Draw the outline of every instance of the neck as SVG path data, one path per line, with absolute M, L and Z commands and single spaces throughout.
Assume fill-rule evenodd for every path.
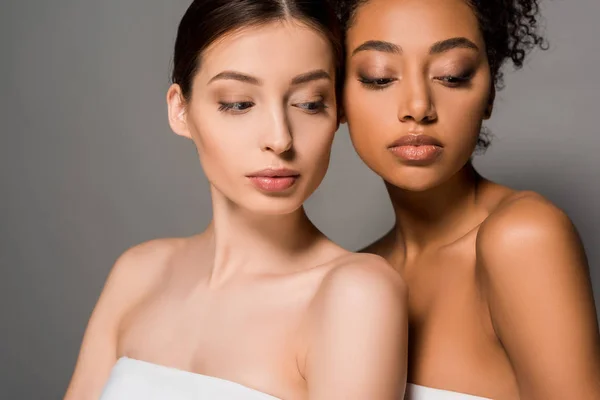
M 225 280 L 229 277 L 238 273 L 259 273 L 280 272 L 293 270 L 296 265 L 304 264 L 304 260 L 310 257 L 316 257 L 315 248 L 327 238 L 312 224 L 302 207 L 288 214 L 278 215 L 259 214 L 240 207 L 228 199 L 215 188 L 211 187 L 213 210 L 213 220 L 204 234 L 209 238 L 210 248 L 214 255 L 214 261 L 210 280 Z
M 483 220 L 481 208 L 478 204 L 479 185 L 483 180 L 474 169 L 470 162 L 450 179 L 439 186 L 421 192 L 417 192 L 401 189 L 386 183 L 396 216 L 396 224 L 392 233 L 396 242 L 404 251 L 406 257 L 417 255 L 427 248 L 438 248 L 456 241 L 474 228 Z

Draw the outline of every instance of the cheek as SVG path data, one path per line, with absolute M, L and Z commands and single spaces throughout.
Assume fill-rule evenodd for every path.
M 335 133 L 337 126 L 337 118 L 334 112 L 328 111 L 329 115 L 317 115 L 299 114 L 295 115 L 290 118 L 291 127 L 293 138 L 293 144 L 296 156 L 299 162 L 306 168 L 313 168 L 328 162 Z
M 468 147 L 474 147 L 481 128 L 482 122 L 486 108 L 489 94 L 484 90 L 478 90 L 460 91 L 460 89 L 454 89 L 440 88 L 436 94 L 435 105 L 441 127 L 439 131 L 442 140 L 448 144 L 460 147 L 464 147 L 466 152 L 470 153 L 473 149 Z
M 197 148 L 202 167 L 208 179 L 214 182 L 215 178 L 222 179 L 230 175 L 232 179 L 238 174 L 250 172 L 243 169 L 249 166 L 245 160 L 248 156 L 248 150 L 252 145 L 253 133 L 248 131 L 248 127 L 252 124 L 245 124 L 241 121 L 231 121 L 235 118 L 240 120 L 239 116 L 228 117 L 216 116 L 212 118 L 204 118 L 204 124 L 194 124 L 192 128 L 192 136 Z

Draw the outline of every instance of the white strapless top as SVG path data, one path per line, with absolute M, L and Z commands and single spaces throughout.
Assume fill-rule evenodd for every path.
M 231 381 L 146 362 L 125 357 L 121 357 L 113 367 L 111 374 L 102 394 L 99 400 L 281 400 L 272 396 Z
M 129 358 L 124 356 L 117 361 L 105 386 L 100 400 L 282 400 L 267 394 L 231 381 Z M 407 384 L 405 400 L 490 400 L 479 397 L 425 387 L 417 385 Z
M 412 384 L 408 384 L 406 390 L 405 400 L 492 400 L 486 398 L 455 392 L 421 386 Z

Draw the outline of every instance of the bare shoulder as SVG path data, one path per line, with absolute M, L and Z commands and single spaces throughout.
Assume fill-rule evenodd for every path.
M 490 215 L 482 224 L 477 235 L 477 254 L 484 265 L 494 265 L 485 261 L 492 261 L 497 258 L 503 259 L 523 252 L 532 256 L 543 255 L 539 252 L 559 252 L 576 253 L 583 257 L 583 251 L 579 237 L 573 224 L 565 212 L 539 194 L 532 192 L 517 192 L 505 199 Z
M 540 195 L 529 192 L 520 192 L 508 197 L 481 225 L 477 238 L 477 264 L 494 329 L 513 367 L 522 397 L 551 399 L 574 398 L 598 398 L 600 391 L 597 379 L 600 368 L 600 340 L 588 267 L 583 247 L 573 224 L 564 212 Z
M 109 274 L 96 307 L 95 312 L 111 314 L 118 320 L 121 315 L 143 298 L 159 283 L 169 267 L 171 258 L 179 249 L 184 247 L 188 239 L 178 238 L 170 238 L 168 239 L 157 239 L 142 243 L 130 248 L 118 257 Z
M 109 274 L 104 286 L 101 297 L 120 298 L 119 303 L 123 306 L 113 311 L 117 312 L 127 305 L 127 301 L 132 301 L 137 297 L 142 295 L 146 291 L 160 278 L 167 268 L 169 259 L 176 251 L 179 247 L 183 246 L 184 239 L 157 239 L 139 244 L 130 248 L 120 255 L 114 264 Z
M 544 219 L 548 217 L 555 221 L 558 219 L 562 222 L 570 222 L 565 212 L 559 208 L 543 196 L 533 191 L 518 191 L 506 196 L 498 205 L 486 220 L 485 224 L 506 220 L 507 218 L 520 219 L 527 217 L 525 221 L 530 222 L 540 218 Z
M 404 303 L 407 293 L 407 288 L 402 278 L 385 259 L 377 255 L 365 253 L 352 253 L 338 259 L 324 276 L 316 295 L 316 300 L 324 303 L 331 307 L 351 307 L 378 308 L 383 306 L 396 307 L 400 303 Z
M 136 261 L 143 261 L 146 263 L 155 264 L 159 264 L 166 258 L 173 254 L 177 250 L 185 246 L 189 239 L 187 238 L 163 238 L 161 239 L 156 239 L 141 243 L 128 249 L 119 257 L 118 262 L 126 264 L 136 265 Z
M 350 254 L 336 260 L 324 276 L 313 301 L 307 343 L 304 372 L 308 385 L 309 398 L 328 399 L 340 398 L 355 399 L 398 399 L 402 397 L 406 380 L 408 321 L 406 307 L 407 290 L 399 274 L 381 257 L 370 254 Z
M 540 195 L 532 192 L 518 192 L 505 199 L 483 223 L 478 231 L 476 244 L 477 264 L 482 274 L 484 284 L 491 289 L 490 295 L 498 296 L 504 293 L 515 293 L 519 288 L 530 293 L 549 293 L 568 288 L 567 282 L 571 282 L 573 287 L 581 289 L 589 285 L 589 273 L 582 243 L 573 224 L 565 212 Z M 561 277 L 564 279 L 549 279 Z
M 133 247 L 126 251 L 118 258 L 110 272 L 98 301 L 95 306 L 87 325 L 73 375 L 70 382 L 65 396 L 66 400 L 80 400 L 95 399 L 99 397 L 111 369 L 117 359 L 117 346 L 119 327 L 125 314 L 143 298 L 159 280 L 168 265 L 168 259 L 187 241 L 180 239 L 161 239 L 147 242 Z
M 150 281 L 162 273 L 168 265 L 168 261 L 177 250 L 185 246 L 188 239 L 180 238 L 169 238 L 167 239 L 156 239 L 139 244 L 126 250 L 116 261 L 109 275 L 107 283 L 120 282 L 137 284 Z

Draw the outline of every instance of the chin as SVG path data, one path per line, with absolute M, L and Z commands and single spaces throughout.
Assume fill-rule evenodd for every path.
M 268 216 L 274 216 L 292 214 L 303 206 L 303 202 L 297 199 L 276 197 L 274 198 L 270 198 L 248 204 L 243 204 L 242 206 L 253 213 Z
M 300 185 L 293 187 L 288 191 L 277 193 L 265 193 L 255 190 L 253 194 L 244 196 L 240 205 L 247 209 L 260 214 L 273 216 L 280 215 L 292 214 L 302 207 L 305 201 L 313 194 L 321 180 L 314 180 L 316 181 L 302 182 Z
M 239 193 L 233 201 L 241 208 L 258 215 L 273 216 L 291 214 L 301 208 L 306 198 L 304 191 L 299 188 L 286 193 L 273 193 L 269 194 L 260 192 L 256 190 L 252 190 L 252 192 L 243 194 Z
M 387 184 L 402 190 L 414 192 L 425 192 L 440 185 L 444 179 L 434 169 L 426 167 L 413 167 L 409 168 L 405 168 L 395 171 L 391 168 L 387 170 L 393 173 L 379 174 Z
M 413 192 L 425 192 L 430 189 L 437 186 L 429 182 L 422 182 L 402 181 L 396 180 L 394 181 L 385 181 L 390 185 L 402 190 Z

